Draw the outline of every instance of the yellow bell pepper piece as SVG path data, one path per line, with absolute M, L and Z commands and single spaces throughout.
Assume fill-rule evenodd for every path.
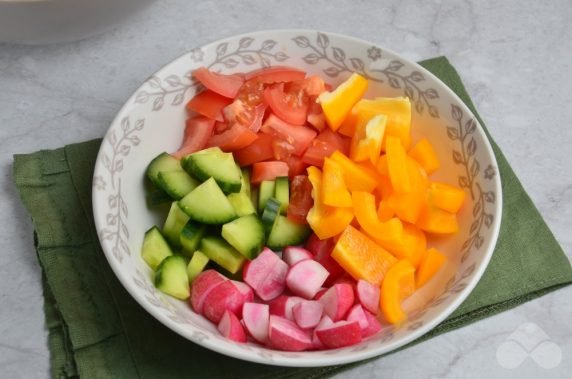
M 352 138 L 350 150 L 350 158 L 354 161 L 359 162 L 368 160 L 374 165 L 376 164 L 380 154 L 382 143 L 386 128 L 387 117 L 383 115 L 377 115 L 369 119 L 358 118 L 358 122 L 355 133 Z
M 440 269 L 444 264 L 447 259 L 445 255 L 436 249 L 434 248 L 429 248 L 422 259 L 416 272 L 415 284 L 418 289 L 428 282 Z
M 407 316 L 403 311 L 401 305 L 401 301 L 412 293 L 415 288 L 415 267 L 407 260 L 400 260 L 392 266 L 386 274 L 381 285 L 380 302 L 380 309 L 384 317 L 389 323 L 396 324 L 403 322 Z
M 432 174 L 434 172 L 439 168 L 440 164 L 438 157 L 432 146 L 426 138 L 423 138 L 408 152 L 409 156 L 416 160 L 424 169 L 428 175 Z
M 351 160 L 340 151 L 336 151 L 329 157 L 341 167 L 344 177 L 345 184 L 350 191 L 362 191 L 371 192 L 377 185 L 377 181 L 375 177 L 369 173 L 367 169 L 365 169 Z
M 337 131 L 353 107 L 362 97 L 366 91 L 368 86 L 368 82 L 366 78 L 354 72 L 346 81 L 341 84 L 332 92 L 325 92 L 319 95 L 318 100 L 322 107 L 327 124 L 332 130 Z
M 407 156 L 404 148 L 399 138 L 392 136 L 388 136 L 387 139 L 387 147 L 386 145 L 387 152 L 386 156 L 389 175 L 392 186 L 395 192 L 402 193 L 410 192 L 412 188 L 407 167 Z
M 352 207 L 352 201 L 351 196 L 345 184 L 342 170 L 339 164 L 327 157 L 324 160 L 322 179 L 322 196 L 324 205 L 343 207 Z
M 460 188 L 440 182 L 433 182 L 429 184 L 429 198 L 432 204 L 441 209 L 451 213 L 457 213 L 463 204 L 465 197 L 465 192 Z

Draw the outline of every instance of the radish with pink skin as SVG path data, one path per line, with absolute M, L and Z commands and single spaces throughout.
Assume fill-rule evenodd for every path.
M 226 310 L 233 312 L 237 316 L 241 317 L 242 308 L 245 301 L 245 297 L 231 280 L 227 280 L 213 289 L 208 295 L 204 302 L 202 313 L 206 318 L 215 323 L 218 323 Z
M 295 294 L 303 297 L 307 299 L 312 299 L 320 289 L 326 280 L 329 274 L 327 270 L 319 263 L 313 260 L 303 260 L 290 267 L 290 268 L 286 277 L 286 284 L 291 291 Z
M 287 246 L 283 251 L 282 258 L 288 265 L 292 266 L 300 261 L 309 259 L 312 260 L 314 256 L 309 251 L 303 248 L 292 246 Z
M 299 302 L 293 307 L 293 311 L 294 319 L 296 323 L 300 328 L 305 329 L 312 328 L 316 326 L 320 321 L 322 317 L 323 313 L 323 304 L 317 301 L 304 300 Z
M 246 335 L 242 325 L 240 321 L 234 313 L 228 310 L 226 310 L 223 315 L 218 324 L 217 328 L 223 336 L 233 341 L 241 343 L 246 343 Z
M 254 294 L 252 288 L 243 282 L 237 281 L 232 280 L 232 282 L 242 295 L 244 300 L 244 303 L 248 302 L 252 302 L 254 298 Z
M 326 315 L 324 315 L 312 333 L 312 348 L 315 350 L 320 350 L 324 349 L 324 346 L 318 337 L 317 338 L 316 330 L 330 326 L 334 324 L 334 322 Z
M 285 351 L 302 351 L 310 349 L 312 346 L 312 340 L 309 333 L 301 329 L 293 322 L 287 319 L 271 314 L 269 322 L 269 344 L 274 348 Z
M 290 296 L 282 295 L 270 302 L 269 307 L 270 314 L 286 318 L 294 322 L 293 307 L 299 302 L 304 300 L 303 298 L 295 296 Z
M 288 270 L 288 265 L 283 261 L 273 252 L 269 249 L 265 248 L 258 257 L 251 261 L 249 263 L 243 271 L 243 279 L 263 301 L 268 301 L 273 299 L 280 295 L 284 290 L 286 277 Z
M 359 343 L 362 339 L 361 330 L 358 321 L 339 321 L 331 325 L 318 328 L 315 331 L 317 336 L 324 346 L 331 349 L 349 346 Z
M 358 321 L 360 328 L 362 331 L 368 328 L 369 326 L 369 321 L 366 316 L 365 312 L 363 308 L 360 304 L 355 304 L 350 310 L 346 318 L 347 321 Z
M 368 321 L 368 326 L 366 329 L 362 329 L 362 337 L 364 338 L 377 334 L 382 328 L 382 327 L 379 321 L 375 315 L 367 311 L 364 311 L 366 317 Z
M 242 312 L 243 316 L 243 321 L 247 330 L 251 336 L 259 342 L 265 344 L 268 342 L 269 308 L 268 304 L 262 304 L 248 302 L 244 304 Z
M 326 292 L 319 300 L 324 306 L 324 313 L 330 317 L 334 321 L 342 320 L 351 307 L 353 306 L 355 297 L 353 289 L 351 285 L 347 283 L 340 283 L 334 285 L 329 289 Z
M 380 292 L 380 287 L 372 284 L 367 281 L 360 279 L 357 283 L 356 290 L 357 296 L 359 301 L 364 308 L 373 314 L 377 314 L 379 308 Z
M 228 280 L 228 279 L 216 271 L 211 269 L 203 272 L 196 277 L 192 284 L 191 289 L 191 295 L 190 300 L 193 310 L 198 313 L 202 313 L 203 305 L 205 300 L 211 291 L 217 286 Z
M 318 300 L 326 293 L 329 288 L 321 288 L 316 294 L 314 297 L 314 300 Z

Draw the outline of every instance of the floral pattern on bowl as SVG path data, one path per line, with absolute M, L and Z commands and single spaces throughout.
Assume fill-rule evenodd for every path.
M 392 52 L 370 43 L 341 35 L 311 31 L 283 30 L 258 32 L 229 38 L 196 48 L 171 62 L 145 81 L 123 106 L 107 132 L 99 153 L 93 178 L 93 202 L 95 222 L 101 244 L 109 263 L 124 286 L 142 306 L 162 323 L 189 340 L 221 353 L 241 359 L 284 366 L 322 366 L 352 362 L 389 352 L 425 334 L 452 313 L 470 293 L 482 275 L 491 257 L 499 231 L 502 205 L 501 188 L 494 155 L 482 128 L 474 116 L 453 92 L 428 71 Z M 295 353 L 272 350 L 255 344 L 237 344 L 223 338 L 212 324 L 192 311 L 187 304 L 164 295 L 152 285 L 152 273 L 140 257 L 139 252 L 144 232 L 154 224 L 161 225 L 162 219 L 145 205 L 143 178 L 148 161 L 161 152 L 176 150 L 181 141 L 186 113 L 184 105 L 201 87 L 191 76 L 191 71 L 201 66 L 223 72 L 247 71 L 274 65 L 288 65 L 302 68 L 313 74 L 318 74 L 337 85 L 355 71 L 370 79 L 370 88 L 365 96 L 408 96 L 413 104 L 413 137 L 425 136 L 437 147 L 442 167 L 434 178 L 457 184 L 467 192 L 467 203 L 459 213 L 461 229 L 454 237 L 430 241 L 449 256 L 449 262 L 433 280 L 402 304 L 409 315 L 407 322 L 397 327 L 385 326 L 381 332 L 357 345 L 337 350 Z

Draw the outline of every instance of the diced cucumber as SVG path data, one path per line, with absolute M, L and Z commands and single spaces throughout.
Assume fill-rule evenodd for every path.
M 257 207 L 259 199 L 259 188 L 257 187 L 251 187 L 251 193 L 250 198 L 252 203 L 255 207 L 257 210 Z
M 251 200 L 250 195 L 250 174 L 248 170 L 242 170 L 242 178 L 241 189 L 239 193 L 230 193 L 227 197 L 234 209 L 238 216 L 243 216 L 256 213 L 256 210 Z
M 235 273 L 241 268 L 246 258 L 242 255 L 222 238 L 215 236 L 205 236 L 201 241 L 199 248 L 207 257 L 230 272 Z
M 263 213 L 267 200 L 274 196 L 275 188 L 275 181 L 262 181 L 259 188 L 258 209 L 259 213 Z
M 267 246 L 274 250 L 279 250 L 290 245 L 298 245 L 304 242 L 309 235 L 311 230 L 307 225 L 295 223 L 284 216 L 280 215 L 277 218 L 276 222 L 269 235 L 267 241 Z
M 179 200 L 196 188 L 200 183 L 186 172 L 182 170 L 175 171 L 159 171 L 158 176 L 159 186 L 175 200 Z
M 187 299 L 190 295 L 189 281 L 187 273 L 187 263 L 184 257 L 177 255 L 173 255 L 165 258 L 156 269 L 154 282 L 157 288 L 163 292 L 169 295 L 182 300 Z
M 172 200 L 171 196 L 161 189 L 156 189 L 151 191 L 146 194 L 146 201 L 148 205 L 148 206 L 152 207 L 163 204 L 172 202 Z
M 204 182 L 212 176 L 224 193 L 232 193 L 239 192 L 241 188 L 241 171 L 237 166 L 231 153 L 227 153 L 220 151 L 200 152 L 191 154 L 184 160 L 184 169 L 194 177 Z
M 183 169 L 182 168 L 179 160 L 167 153 L 163 152 L 153 159 L 149 164 L 146 171 L 147 176 L 151 181 L 155 185 L 160 188 L 159 177 L 158 179 L 159 172 L 179 171 Z
M 281 204 L 278 200 L 274 198 L 270 198 L 267 202 L 263 212 L 261 216 L 261 221 L 267 234 L 269 234 L 273 228 L 277 219 L 280 214 Z
M 169 242 L 173 247 L 177 248 L 181 246 L 180 241 L 180 235 L 182 230 L 189 220 L 189 216 L 180 208 L 177 202 L 173 202 L 169 211 L 167 218 L 163 227 L 163 233 Z
M 274 197 L 281 203 L 281 207 L 280 214 L 286 215 L 289 202 L 289 181 L 288 177 L 277 177 L 275 180 L 275 192 Z
M 214 178 L 209 178 L 195 189 L 179 201 L 180 208 L 193 220 L 207 224 L 222 224 L 231 221 L 237 217 L 236 213 L 231 204 L 217 183 Z
M 194 253 L 198 248 L 199 244 L 201 240 L 205 234 L 207 228 L 206 225 L 200 224 L 194 221 L 189 220 L 182 230 L 180 234 L 180 243 L 182 247 L 182 252 L 189 257 L 192 257 Z
M 158 267 L 161 262 L 167 257 L 173 254 L 167 242 L 157 227 L 155 225 L 145 233 L 141 253 L 142 259 L 154 270 Z
M 263 225 L 256 215 L 251 214 L 246 216 L 241 217 L 223 225 L 222 230 L 222 237 L 240 253 L 250 260 L 254 259 L 261 252 L 264 245 L 265 235 Z
M 208 263 L 209 259 L 204 253 L 199 250 L 196 250 L 193 255 L 187 267 L 187 271 L 188 279 L 189 283 L 193 284 L 192 283 L 197 276 L 204 270 Z

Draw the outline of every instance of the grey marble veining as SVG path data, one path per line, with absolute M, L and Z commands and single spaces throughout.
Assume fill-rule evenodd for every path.
M 572 257 L 572 169 L 570 164 L 572 77 L 572 2 L 568 0 L 550 1 L 415 1 L 409 0 L 373 1 L 208 1 L 162 0 L 110 32 L 75 43 L 37 47 L 0 45 L 0 216 L 0 239 L 3 243 L 0 259 L 0 378 L 41 378 L 49 376 L 49 356 L 42 310 L 41 278 L 32 243 L 32 225 L 19 202 L 11 178 L 11 154 L 58 147 L 65 144 L 102 136 L 121 104 L 143 79 L 170 60 L 197 45 L 233 34 L 267 28 L 311 28 L 342 33 L 370 40 L 416 60 L 445 54 L 458 69 L 489 129 L 567 254 Z M 565 378 L 572 372 L 572 288 L 566 288 L 511 310 L 343 373 L 338 377 L 368 378 L 387 377 L 410 378 Z M 556 367 L 547 369 L 529 357 L 516 368 L 506 368 L 506 356 L 501 349 L 514 331 L 527 323 L 537 325 L 559 349 L 563 357 Z

